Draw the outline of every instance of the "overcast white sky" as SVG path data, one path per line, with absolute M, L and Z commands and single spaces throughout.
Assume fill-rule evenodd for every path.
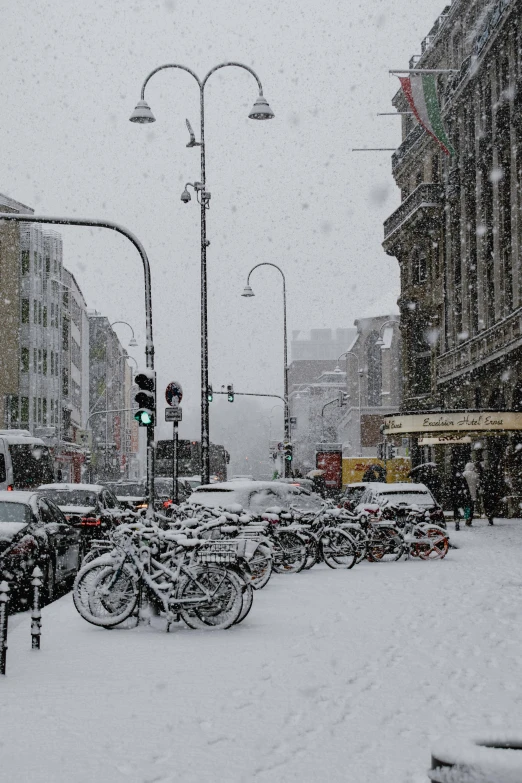
M 276 270 L 260 269 L 251 277 L 256 299 L 240 298 L 249 268 L 263 260 L 281 264 L 287 277 L 289 330 L 352 325 L 355 317 L 397 311 L 398 265 L 381 250 L 383 220 L 399 203 L 391 174 L 390 153 L 351 153 L 351 146 L 395 147 L 400 139 L 399 119 L 375 116 L 388 110 L 398 82 L 387 69 L 406 66 L 445 4 L 444 0 L 367 0 L 359 3 L 331 0 L 141 0 L 16 0 L 0 0 L 2 61 L 0 145 L 2 152 L 0 191 L 44 213 L 108 218 L 122 223 L 139 235 L 150 256 L 153 279 L 154 327 L 160 390 L 172 378 L 184 384 L 186 428 L 195 423 L 199 404 L 199 210 L 194 202 L 186 206 L 179 201 L 184 182 L 199 179 L 199 149 L 187 149 L 186 116 L 198 127 L 198 88 L 188 74 L 171 69 L 152 78 L 146 96 L 158 121 L 152 126 L 137 126 L 128 121 L 146 74 L 161 63 L 179 62 L 202 74 L 224 60 L 238 60 L 256 69 L 277 119 L 265 123 L 246 119 L 257 92 L 254 78 L 239 69 L 223 69 L 209 80 L 206 97 L 207 186 L 212 195 L 208 219 L 210 378 L 216 388 L 232 380 L 237 390 L 282 392 L 282 329 L 281 282 Z M 130 320 L 140 340 L 144 336 L 143 280 L 139 258 L 127 240 L 106 231 L 63 229 L 65 263 L 78 279 L 88 303 L 114 320 Z M 142 363 L 143 339 L 131 352 Z M 124 342 L 129 330 L 118 326 Z

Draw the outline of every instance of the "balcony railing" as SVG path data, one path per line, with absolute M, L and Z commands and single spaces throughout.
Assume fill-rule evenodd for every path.
M 438 382 L 445 381 L 451 377 L 465 373 L 495 358 L 506 351 L 522 345 L 522 307 L 518 309 L 504 319 L 453 349 L 441 355 L 437 360 L 437 376 Z
M 384 235 L 385 241 L 411 216 L 420 209 L 440 207 L 443 203 L 444 195 L 444 190 L 442 185 L 434 184 L 421 184 L 404 200 L 398 208 L 384 223 Z
M 398 148 L 392 155 L 392 171 L 401 164 L 403 158 L 420 139 L 425 133 L 424 127 L 417 123 Z

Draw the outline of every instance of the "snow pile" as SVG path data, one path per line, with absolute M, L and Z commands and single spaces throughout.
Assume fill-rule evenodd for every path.
M 522 783 L 522 741 L 520 737 L 514 739 L 514 734 L 496 733 L 490 737 L 473 740 L 450 737 L 441 738 L 432 748 L 432 755 L 434 759 L 450 766 L 441 767 L 432 771 L 429 776 L 434 783 Z

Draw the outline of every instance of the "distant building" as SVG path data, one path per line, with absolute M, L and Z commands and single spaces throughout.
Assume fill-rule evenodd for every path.
M 343 453 L 344 457 L 359 456 L 377 456 L 377 446 L 384 440 L 381 431 L 384 415 L 398 410 L 401 403 L 402 382 L 401 363 L 401 338 L 398 315 L 384 315 L 379 317 L 361 318 L 355 321 L 356 337 L 352 345 L 350 354 L 343 359 L 341 365 L 346 371 L 346 404 L 337 423 L 337 438 L 343 445 Z
M 128 448 L 132 438 L 132 429 L 127 426 L 128 420 L 126 410 L 131 408 L 130 389 L 130 369 L 126 360 L 127 353 L 121 344 L 108 319 L 95 311 L 89 311 L 88 315 L 90 340 L 90 385 L 89 394 L 90 402 L 89 411 L 92 440 L 91 473 L 99 480 L 116 480 L 127 474 L 128 456 Z
M 291 363 L 307 360 L 336 360 L 352 341 L 356 331 L 352 328 L 339 328 L 334 330 L 330 329 L 312 329 L 308 331 L 296 330 L 292 331 L 291 350 Z

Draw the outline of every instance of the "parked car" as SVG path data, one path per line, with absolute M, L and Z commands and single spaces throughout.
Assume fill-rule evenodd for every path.
M 0 490 L 31 490 L 43 483 L 53 481 L 55 477 L 53 467 L 52 459 L 48 448 L 42 440 L 34 437 L 26 430 L 0 430 Z
M 193 492 L 189 499 L 189 504 L 211 507 L 219 507 L 240 506 L 247 511 L 257 514 L 265 512 L 268 508 L 277 507 L 286 510 L 294 507 L 301 511 L 319 511 L 323 506 L 323 502 L 319 496 L 304 489 L 290 484 L 274 481 L 250 481 L 233 479 L 229 482 L 223 482 L 200 486 Z
M 180 477 L 179 481 L 183 481 L 189 484 L 192 490 L 196 489 L 197 487 L 201 486 L 202 482 L 201 480 L 201 476 L 197 475 L 187 476 Z
M 68 522 L 64 515 L 53 501 L 34 492 L 10 491 L 0 491 L 0 579 L 5 579 L 10 585 L 13 601 L 27 605 L 31 595 L 31 574 L 36 564 L 42 569 L 45 595 L 47 600 L 52 600 L 55 594 L 56 588 L 75 576 L 80 562 L 80 531 L 76 523 Z
M 120 481 L 122 482 L 105 482 L 105 486 L 111 491 L 116 498 L 118 502 L 123 508 L 138 512 L 147 508 L 147 490 L 145 482 Z
M 154 494 L 155 498 L 154 505 L 155 509 L 161 511 L 166 510 L 172 505 L 174 496 L 173 489 L 173 481 L 172 477 L 160 476 L 155 476 L 154 483 Z M 192 487 L 184 479 L 178 478 L 178 499 L 180 503 L 185 502 L 189 498 L 192 493 Z
M 93 484 L 55 483 L 40 486 L 37 491 L 38 496 L 47 498 L 57 505 L 68 521 L 79 526 L 81 533 L 81 541 L 82 557 L 89 548 L 92 540 L 104 538 L 107 531 L 125 519 L 125 511 L 118 502 L 114 494 L 106 486 Z
M 386 507 L 391 505 L 397 508 L 415 505 L 429 512 L 431 521 L 436 524 L 445 527 L 446 525 L 442 508 L 437 502 L 426 485 L 419 483 L 399 483 L 391 484 L 375 482 L 371 482 L 367 486 L 354 511 L 359 512 L 370 512 L 379 511 L 383 512 Z
M 312 479 L 308 478 L 279 478 L 275 480 L 279 483 L 285 483 L 290 484 L 294 486 L 301 487 L 313 493 L 314 489 L 314 483 Z
M 339 499 L 339 506 L 345 508 L 350 511 L 353 511 L 360 501 L 365 491 L 370 484 L 366 482 L 357 482 L 355 483 L 351 483 L 346 486 Z

